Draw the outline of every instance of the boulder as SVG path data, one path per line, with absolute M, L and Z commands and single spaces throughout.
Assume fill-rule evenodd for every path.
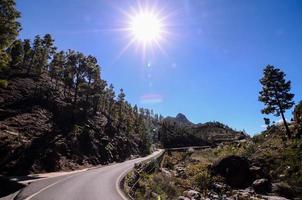
M 176 167 L 176 171 L 175 176 L 178 177 L 182 178 L 186 178 L 186 173 L 184 168 L 182 167 Z
M 249 188 L 251 187 L 247 188 L 243 190 L 233 190 L 233 196 L 231 198 L 235 200 L 240 199 L 258 200 L 262 199 L 261 197 L 254 192 L 253 188 Z
M 227 156 L 218 161 L 214 163 L 211 169 L 213 175 L 219 175 L 223 176 L 226 180 L 227 184 L 234 188 L 243 188 L 243 189 L 249 186 L 251 182 L 251 177 L 249 162 L 246 158 L 238 156 Z
M 249 168 L 252 179 L 255 180 L 263 178 L 266 178 L 266 176 L 261 167 L 255 166 L 253 166 Z
M 208 195 L 209 199 L 212 200 L 221 200 L 222 199 L 221 196 L 220 197 L 217 193 L 213 192 L 209 192 Z
M 203 199 L 201 194 L 198 192 L 194 190 L 189 190 L 187 191 L 186 191 L 182 194 L 186 197 L 187 197 L 192 200 L 201 200 Z
M 214 191 L 220 194 L 225 193 L 225 192 L 230 190 L 230 187 L 227 185 L 223 183 L 217 182 L 215 183 L 213 183 L 212 186 Z
M 151 197 L 154 198 L 158 198 L 159 195 L 157 193 L 153 192 L 151 192 Z
M 172 176 L 172 173 L 166 168 L 160 168 L 160 172 L 161 171 L 163 176 L 169 178 L 173 177 Z
M 267 200 L 290 200 L 288 199 L 283 197 L 277 196 L 263 196 L 263 198 L 265 198 Z
M 281 196 L 284 197 L 291 199 L 295 196 L 295 192 L 292 188 L 291 186 L 284 182 L 281 182 L 277 183 L 273 183 L 272 186 L 272 192 Z
M 176 199 L 179 200 L 190 200 L 190 198 L 182 196 L 180 196 Z
M 258 179 L 254 181 L 252 185 L 256 193 L 262 194 L 266 194 L 271 191 L 271 184 L 269 180 L 267 179 Z

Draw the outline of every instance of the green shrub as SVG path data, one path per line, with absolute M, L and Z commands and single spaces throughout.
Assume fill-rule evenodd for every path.
M 211 187 L 212 183 L 212 178 L 210 174 L 209 175 L 208 171 L 203 171 L 201 172 L 200 172 L 194 176 L 194 185 L 198 187 L 197 188 L 205 194 L 207 193 L 209 188 Z
M 302 121 L 302 101 L 300 101 L 300 103 L 296 105 L 294 112 L 294 120 L 299 123 L 301 123 Z
M 8 84 L 8 82 L 9 81 L 0 79 L 0 87 L 5 88 L 7 88 Z
M 248 157 L 252 156 L 256 151 L 255 145 L 253 144 L 248 144 L 245 148 L 242 154 L 243 156 Z

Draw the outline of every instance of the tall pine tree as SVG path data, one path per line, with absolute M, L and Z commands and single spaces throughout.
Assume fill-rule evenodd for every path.
M 16 20 L 20 17 L 20 13 L 16 10 L 15 0 L 0 0 L 0 87 L 6 81 L 1 79 L 5 78 L 4 70 L 8 65 L 10 60 L 9 56 L 6 51 L 6 49 L 12 45 L 18 34 L 21 28 L 21 27 L 20 23 Z
M 265 108 L 262 111 L 263 114 L 273 114 L 278 117 L 281 115 L 286 131 L 288 138 L 291 138 L 291 133 L 286 120 L 284 114 L 286 110 L 292 108 L 294 104 L 293 98 L 294 94 L 290 93 L 291 87 L 291 82 L 285 80 L 285 73 L 279 69 L 273 66 L 269 65 L 264 69 L 263 76 L 260 81 L 262 85 L 262 91 L 260 91 L 259 100 L 265 104 Z

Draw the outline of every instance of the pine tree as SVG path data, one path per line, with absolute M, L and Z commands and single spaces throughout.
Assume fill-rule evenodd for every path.
M 30 60 L 32 56 L 33 50 L 32 52 L 31 43 L 29 39 L 25 39 L 22 43 L 23 46 L 23 50 L 24 54 L 22 63 L 23 67 L 27 69 L 27 74 L 28 74 L 31 68 L 30 64 Z
M 72 77 L 71 78 L 73 82 L 74 93 L 73 98 L 73 106 L 75 106 L 77 102 L 79 89 L 80 84 L 81 84 L 85 81 L 84 77 L 85 75 L 85 71 L 86 65 L 85 58 L 83 54 L 78 52 L 70 51 L 68 56 L 68 60 L 67 61 L 69 66 L 71 66 L 71 73 Z
M 268 128 L 270 125 L 270 119 L 268 118 L 263 118 L 266 126 Z
M 294 120 L 299 124 L 302 126 L 302 101 L 301 101 L 295 106 L 294 113 Z
M 100 95 L 99 103 L 98 108 L 99 106 L 99 110 L 103 111 L 101 112 L 105 112 L 105 111 L 107 107 L 106 91 L 105 90 L 107 86 L 107 82 L 101 79 L 100 79 L 98 80 L 97 80 L 93 87 L 93 90 L 98 92 L 97 93 Z
M 120 89 L 120 93 L 119 93 L 117 98 L 118 110 L 119 121 L 124 121 L 124 110 L 125 104 L 124 106 L 125 102 L 125 94 L 123 90 L 124 89 Z
M 107 85 L 106 81 L 104 81 L 99 78 L 97 79 L 96 79 L 94 83 L 93 83 L 91 88 L 92 98 L 93 112 L 95 113 L 100 110 L 104 111 L 105 107 L 105 101 L 104 97 L 105 95 L 105 91 L 104 91 Z
M 43 66 L 43 53 L 42 40 L 40 36 L 38 35 L 36 35 L 34 40 L 33 45 L 31 57 L 29 67 L 30 65 L 30 70 L 29 68 L 28 73 L 31 73 L 32 70 L 34 70 L 34 74 L 38 74 L 37 75 L 41 74 Z
M 108 104 L 108 113 L 112 115 L 113 113 L 114 115 L 114 101 L 115 95 L 114 88 L 113 84 L 110 84 L 108 88 L 106 90 L 106 96 Z
M 294 113 L 293 112 L 294 116 L 294 120 L 296 124 L 298 130 L 296 136 L 297 138 L 298 136 L 298 138 L 302 136 L 302 101 L 300 101 L 300 103 L 295 106 Z
M 66 54 L 66 62 L 63 68 L 63 76 L 64 90 L 64 94 L 65 98 L 70 96 L 69 95 L 71 94 L 71 90 L 73 86 L 74 81 L 73 78 L 73 68 L 72 64 L 69 60 L 69 57 L 70 55 L 75 53 L 74 51 L 69 49 L 67 53 Z M 68 91 L 68 95 L 67 92 L 67 90 Z M 67 89 L 68 87 L 68 90 Z
M 15 0 L 0 0 L 0 87 L 6 87 L 8 83 L 6 79 L 7 77 L 7 73 L 8 65 L 10 61 L 10 58 L 7 52 L 7 48 L 10 47 L 16 38 L 21 28 L 21 27 L 20 23 L 16 20 L 20 17 L 20 13 L 16 10 Z
M 9 50 L 10 57 L 11 59 L 10 63 L 10 67 L 17 67 L 22 63 L 24 58 L 24 54 L 23 45 L 21 40 L 15 40 L 13 44 Z
M 0 52 L 0 71 L 6 67 L 8 63 L 9 59 L 9 57 L 6 52 L 5 53 L 6 48 L 10 47 L 16 38 L 21 28 L 21 24 L 16 20 L 20 17 L 20 13 L 16 10 L 16 7 L 15 0 L 0 0 Z
M 42 68 L 43 66 L 44 70 L 48 70 L 48 62 L 56 52 L 56 48 L 57 49 L 54 45 L 54 40 L 50 34 L 45 34 L 42 40 L 42 53 L 41 58 Z
M 57 88 L 58 81 L 61 80 L 62 80 L 63 76 L 64 68 L 66 61 L 65 53 L 64 51 L 60 51 L 60 52 L 55 54 L 53 57 L 52 61 L 50 62 L 49 69 L 49 74 L 51 78 L 51 79 L 55 79 L 56 86 Z
M 89 56 L 85 58 L 86 64 L 85 75 L 86 77 L 87 85 L 85 93 L 86 97 L 85 100 L 87 104 L 88 102 L 89 96 L 92 95 L 92 86 L 91 86 L 94 82 L 99 80 L 100 76 L 100 72 L 99 67 L 97 63 L 97 59 L 96 58 L 92 56 Z
M 286 110 L 292 108 L 294 104 L 293 98 L 294 94 L 290 93 L 291 86 L 291 82 L 285 80 L 285 73 L 279 69 L 274 67 L 275 66 L 268 65 L 264 70 L 262 79 L 259 81 L 262 85 L 262 91 L 260 91 L 259 101 L 263 102 L 265 104 L 265 108 L 262 111 L 263 114 L 273 114 L 277 117 L 281 115 L 284 124 L 286 129 L 287 138 L 291 138 L 291 133 L 285 118 L 284 114 Z

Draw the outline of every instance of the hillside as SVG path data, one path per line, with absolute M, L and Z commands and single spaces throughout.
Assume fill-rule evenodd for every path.
M 116 161 L 122 161 L 134 155 L 143 155 L 148 154 L 152 137 L 146 123 L 156 125 L 157 122 L 150 117 L 137 111 L 132 108 L 128 107 L 123 108 L 125 114 L 130 115 L 127 119 L 121 117 L 116 111 L 108 112 L 109 107 L 104 109 L 98 108 L 97 112 L 93 111 L 89 104 L 81 104 L 83 97 L 78 97 L 76 108 L 71 98 L 74 94 L 72 89 L 70 94 L 64 94 L 64 83 L 57 83 L 46 73 L 41 74 L 40 76 L 28 75 L 19 70 L 20 69 L 11 69 L 7 87 L 0 88 L 0 155 L 0 173 L 8 175 L 20 175 L 32 173 L 61 170 L 69 170 L 82 167 L 100 164 L 105 164 Z M 111 109 L 118 108 L 118 102 L 112 99 L 106 100 L 112 104 Z
M 188 146 L 209 145 L 226 141 L 232 141 L 246 138 L 247 136 L 244 132 L 236 131 L 225 125 L 219 122 L 208 122 L 203 124 L 199 123 L 200 124 L 195 124 L 189 121 L 184 114 L 179 114 L 175 117 L 168 117 L 163 120 L 159 133 L 160 140 L 165 147 L 175 147 Z

